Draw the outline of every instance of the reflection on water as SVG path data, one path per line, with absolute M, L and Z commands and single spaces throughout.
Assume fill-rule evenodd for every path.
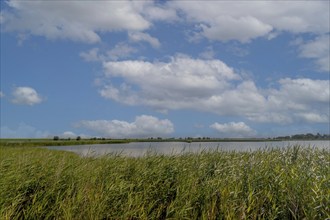
M 135 142 L 124 144 L 108 144 L 86 145 L 64 146 L 59 146 L 47 147 L 48 149 L 70 151 L 85 156 L 95 156 L 109 154 L 119 154 L 119 155 L 136 157 L 143 156 L 149 153 L 154 154 L 174 155 L 191 152 L 195 153 L 203 151 L 215 150 L 232 151 L 253 151 L 259 149 L 284 148 L 295 145 L 299 145 L 303 147 L 313 147 L 330 150 L 330 141 L 283 141 L 279 142 L 274 142 L 194 142 L 190 143 L 180 142 Z

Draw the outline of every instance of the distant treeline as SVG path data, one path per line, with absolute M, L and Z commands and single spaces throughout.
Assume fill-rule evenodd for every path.
M 280 136 L 275 138 L 275 139 L 286 140 L 330 140 L 330 134 L 323 134 L 323 135 L 319 133 L 315 134 L 309 133 L 305 134 L 297 134 L 290 136 Z
M 83 140 L 99 141 L 103 141 L 136 142 L 170 142 L 174 141 L 193 142 L 215 142 L 213 141 L 227 142 L 236 141 L 234 142 L 265 141 L 270 141 L 293 140 L 330 140 L 330 134 L 322 134 L 318 133 L 316 134 L 308 133 L 306 134 L 297 134 L 289 136 L 283 136 L 263 138 L 225 138 L 203 137 L 183 137 L 173 138 L 175 137 L 169 138 L 156 137 L 142 138 L 137 138 L 139 139 L 132 138 L 116 139 L 101 137 L 84 138 L 82 139 L 79 135 L 75 138 L 61 138 L 58 136 L 54 136 L 53 140 L 57 141 L 60 140 L 75 140 L 79 141 L 85 139 Z
M 175 141 L 192 142 L 212 142 L 216 141 L 227 142 L 233 141 L 238 142 L 247 142 L 252 141 L 256 142 L 261 141 L 271 141 L 292 140 L 330 140 L 330 134 L 322 134 L 318 133 L 316 134 L 308 133 L 306 134 L 297 134 L 289 136 L 267 137 L 269 138 L 226 138 L 204 137 L 176 137 L 168 138 L 156 137 L 142 138 L 134 139 L 136 138 L 122 139 L 119 140 L 125 140 L 129 142 L 171 142 Z M 105 137 L 100 138 L 92 137 L 94 138 L 90 138 L 90 140 L 113 140 L 110 138 L 103 138 Z

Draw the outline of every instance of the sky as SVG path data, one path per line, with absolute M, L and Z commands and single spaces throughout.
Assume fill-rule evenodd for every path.
M 27 1 L 6 0 L 0 1 L 1 47 L 1 85 L 0 89 L 1 115 L 1 138 L 40 138 L 58 136 L 65 138 L 79 136 L 86 137 L 131 138 L 164 137 L 217 137 L 222 138 L 245 137 L 272 137 L 305 133 L 329 134 L 330 110 L 330 57 L 329 53 L 330 33 L 330 1 L 87 1 Z

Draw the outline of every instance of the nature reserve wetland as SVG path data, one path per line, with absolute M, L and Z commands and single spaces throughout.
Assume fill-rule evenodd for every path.
M 77 0 L 0 0 L 0 220 L 232 220 L 330 220 L 330 0 Z
M 296 145 L 246 150 L 212 148 L 196 151 L 183 151 L 179 154 L 166 152 L 146 151 L 145 155 L 137 157 L 127 156 L 117 152 L 96 155 L 68 152 L 63 148 L 59 150 L 49 150 L 54 147 L 36 147 L 28 140 L 25 144 L 5 145 L 9 142 L 2 141 L 0 151 L 0 219 L 162 219 L 325 219 L 330 217 L 330 154 L 329 145 L 317 146 L 318 141 L 313 142 L 313 145 Z M 171 146 L 176 143 L 162 142 L 161 147 Z M 319 141 L 324 144 L 329 141 Z
M 158 142 L 156 141 L 150 142 L 146 141 L 122 143 L 102 144 L 71 145 L 67 146 L 51 146 L 46 148 L 56 150 L 70 151 L 85 156 L 97 156 L 109 154 L 115 154 L 123 156 L 129 156 L 136 157 L 143 156 L 147 154 L 177 155 L 188 153 L 199 153 L 203 151 L 232 151 L 245 152 L 268 149 L 269 150 L 273 148 L 277 149 L 286 148 L 289 146 L 296 146 L 324 149 L 330 150 L 330 145 L 329 140 L 325 140 L 311 141 L 313 140 L 297 141 L 255 141 L 251 140 L 247 141 L 240 141 L 238 142 L 233 140 L 227 141 L 210 141 L 206 142 L 200 141 L 185 142 L 185 141 Z

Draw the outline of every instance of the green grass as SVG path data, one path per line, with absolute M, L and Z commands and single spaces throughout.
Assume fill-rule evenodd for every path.
M 140 158 L 121 157 L 120 155 L 109 155 L 95 158 L 79 156 L 73 153 L 34 148 L 14 147 L 0 147 L 0 219 L 189 219 L 325 219 L 330 217 L 330 151 L 310 148 L 300 148 L 296 146 L 283 150 L 275 150 L 248 152 L 204 152 L 196 154 L 191 153 L 178 156 L 166 156 L 150 154 Z

